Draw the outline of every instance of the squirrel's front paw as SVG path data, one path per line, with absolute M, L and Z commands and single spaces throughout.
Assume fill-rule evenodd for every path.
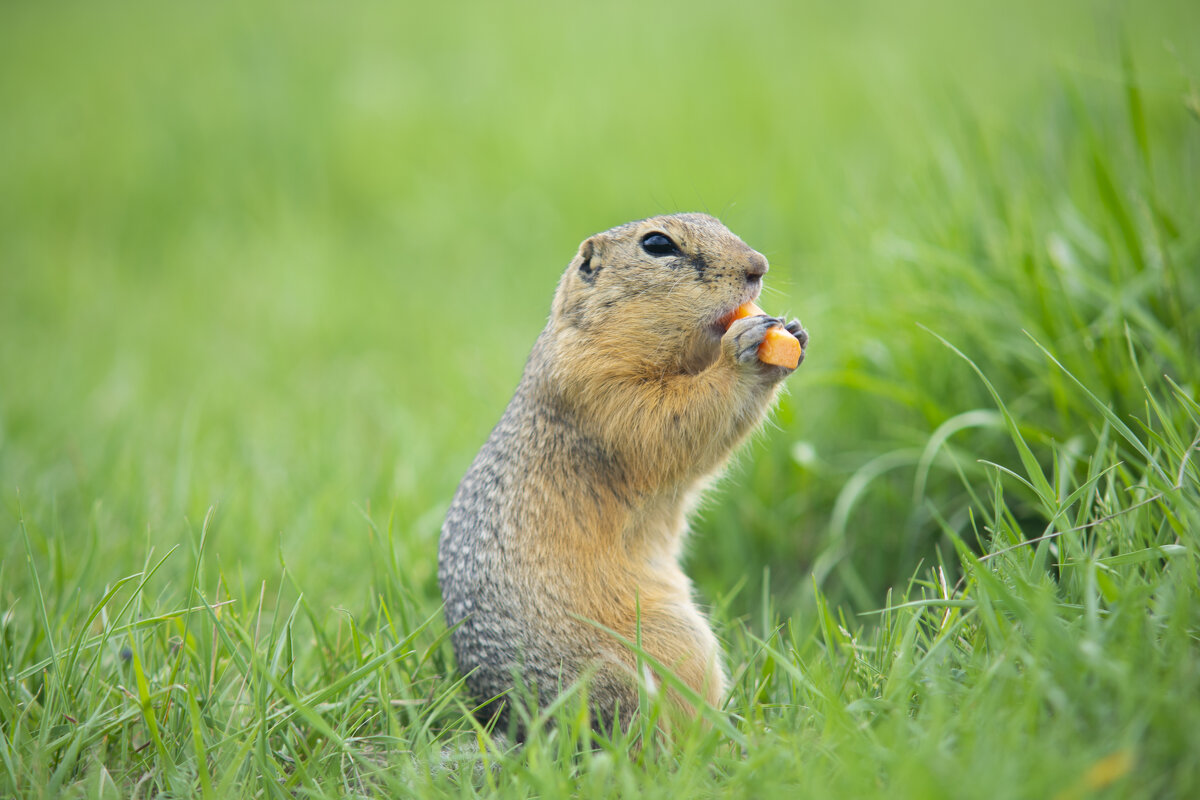
M 792 323 L 797 327 L 795 332 L 783 319 L 764 315 L 757 315 L 737 320 L 732 323 L 722 338 L 722 346 L 727 356 L 738 366 L 776 375 L 780 377 L 793 371 L 786 367 L 779 367 L 763 363 L 759 358 L 758 352 L 768 332 L 774 328 L 783 328 L 799 339 L 802 347 L 807 342 L 807 335 L 797 322 Z
M 799 342 L 801 349 L 800 361 L 803 361 L 809 338 L 807 331 L 805 330 L 799 320 L 793 319 L 784 326 L 786 331 L 792 334 Z

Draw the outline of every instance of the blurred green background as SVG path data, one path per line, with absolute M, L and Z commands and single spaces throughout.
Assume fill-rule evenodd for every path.
M 277 583 L 282 558 L 316 607 L 361 606 L 371 565 L 369 522 L 388 528 L 415 595 L 436 610 L 435 551 L 441 516 L 458 480 L 508 400 L 566 262 L 586 235 L 637 217 L 686 209 L 712 212 L 772 260 L 763 306 L 804 320 L 813 342 L 772 427 L 751 445 L 697 522 L 688 565 L 708 599 L 727 598 L 735 614 L 754 606 L 765 568 L 785 609 L 811 595 L 810 570 L 832 595 L 867 608 L 931 556 L 939 538 L 925 499 L 961 529 L 964 488 L 954 468 L 918 468 L 931 432 L 958 413 L 992 406 L 971 371 L 918 325 L 944 335 L 976 359 L 1035 426 L 1053 398 L 1027 386 L 1036 350 L 1019 332 L 1030 327 L 1067 355 L 1123 345 L 1112 331 L 1037 330 L 1038 310 L 1121 241 L 1090 219 L 1107 200 L 1092 157 L 1098 146 L 1137 154 L 1126 116 L 1130 75 L 1156 152 L 1147 173 L 1171 225 L 1195 228 L 1200 3 L 730 3 L 168 4 L 6 4 L 0 12 L 0 391 L 1 602 L 9 607 L 27 582 L 17 523 L 22 516 L 58 585 L 91 593 L 175 543 L 194 541 L 207 510 L 215 507 L 209 549 L 230 581 Z M 971 283 L 1015 250 L 1034 253 L 1026 282 Z M 1012 455 L 1005 434 L 986 425 L 971 432 L 975 450 Z

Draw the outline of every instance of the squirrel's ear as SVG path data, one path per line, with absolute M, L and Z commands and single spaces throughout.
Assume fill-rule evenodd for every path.
M 594 237 L 590 237 L 582 243 L 578 252 L 571 265 L 578 273 L 581 279 L 591 284 L 600 268 L 599 260 L 596 256 L 595 249 Z

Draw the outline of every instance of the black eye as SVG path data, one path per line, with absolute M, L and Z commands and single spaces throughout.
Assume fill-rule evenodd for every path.
M 665 234 L 657 232 L 647 234 L 643 239 L 641 243 L 644 250 L 649 254 L 656 257 L 660 257 L 672 255 L 679 255 L 680 251 L 675 242 Z

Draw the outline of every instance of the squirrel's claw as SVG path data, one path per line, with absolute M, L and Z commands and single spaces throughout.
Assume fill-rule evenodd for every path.
M 803 350 L 807 345 L 809 337 L 807 332 L 803 327 L 800 321 L 796 319 L 793 319 L 784 326 L 787 331 L 797 338 Z

